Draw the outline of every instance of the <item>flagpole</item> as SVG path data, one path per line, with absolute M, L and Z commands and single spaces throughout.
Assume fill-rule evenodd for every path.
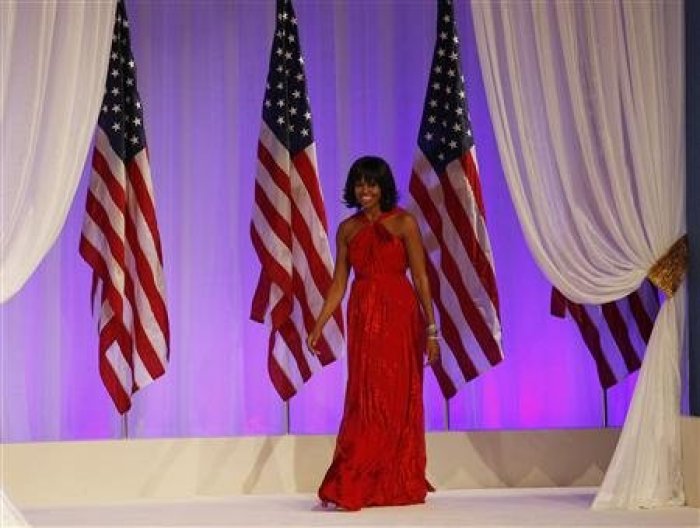
M 284 401 L 285 419 L 285 434 L 289 435 L 290 433 L 290 407 L 289 400 Z
M 446 431 L 450 431 L 451 427 L 450 418 L 450 403 L 449 399 L 445 398 L 444 397 L 445 407 L 445 415 Z
M 608 398 L 607 389 L 603 387 L 603 424 L 606 429 L 609 425 L 608 408 Z
M 129 437 L 128 424 L 128 413 L 124 413 L 122 416 L 121 425 L 121 435 L 123 439 L 128 439 Z

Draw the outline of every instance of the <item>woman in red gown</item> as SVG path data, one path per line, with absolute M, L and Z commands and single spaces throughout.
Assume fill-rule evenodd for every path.
M 344 411 L 333 459 L 318 493 L 323 504 L 331 503 L 344 510 L 357 510 L 363 507 L 415 504 L 424 502 L 427 491 L 432 490 L 425 478 L 426 461 L 422 391 L 423 381 L 423 356 L 426 352 L 430 363 L 439 357 L 438 338 L 420 234 L 415 217 L 396 206 L 397 194 L 391 170 L 383 159 L 369 156 L 358 159 L 350 169 L 344 190 L 344 201 L 350 207 L 356 207 L 359 211 L 341 223 L 336 236 L 337 251 L 333 281 L 318 319 L 307 340 L 308 347 L 313 351 L 325 324 L 344 296 L 351 268 L 355 273 L 348 305 L 348 375 Z M 406 276 L 407 268 L 411 273 L 413 286 Z

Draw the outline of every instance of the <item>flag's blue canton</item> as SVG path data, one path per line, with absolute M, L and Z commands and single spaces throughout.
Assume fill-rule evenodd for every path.
M 125 161 L 129 161 L 146 146 L 146 141 L 143 123 L 143 111 L 136 84 L 136 69 L 130 43 L 129 25 L 123 1 L 118 0 L 106 85 L 106 90 L 98 122 L 101 129 L 108 135 L 112 148 L 117 155 Z
M 304 149 L 313 142 L 310 107 L 307 95 L 303 62 L 301 54 L 296 17 L 290 0 L 277 0 L 277 18 L 263 108 L 263 119 L 279 140 L 292 155 Z
M 463 76 L 461 72 L 459 46 L 451 1 L 439 1 L 438 11 L 437 37 L 418 141 L 420 147 L 438 175 L 442 174 L 447 164 L 460 156 L 473 145 L 471 126 L 468 115 Z

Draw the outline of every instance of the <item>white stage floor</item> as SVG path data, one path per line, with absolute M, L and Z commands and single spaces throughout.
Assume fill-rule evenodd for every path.
M 313 495 L 305 494 L 271 495 L 238 495 L 227 498 L 197 498 L 187 502 L 145 502 L 105 505 L 92 505 L 24 510 L 23 513 L 32 526 L 231 526 L 270 527 L 289 526 L 302 527 L 321 526 L 328 527 L 353 526 L 450 527 L 454 526 L 517 527 L 521 526 L 558 527 L 639 527 L 652 526 L 700 528 L 700 510 L 693 508 L 635 511 L 593 511 L 589 508 L 595 488 L 541 488 L 534 489 L 447 490 L 430 494 L 426 505 L 365 509 L 359 512 L 343 512 L 322 509 Z

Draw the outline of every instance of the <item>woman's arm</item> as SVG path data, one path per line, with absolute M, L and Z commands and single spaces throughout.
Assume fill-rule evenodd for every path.
M 429 282 L 426 270 L 425 259 L 425 252 L 417 222 L 412 215 L 406 214 L 403 220 L 403 237 L 407 252 L 410 269 L 414 286 L 421 304 L 426 321 L 428 338 L 427 345 L 428 362 L 433 363 L 439 358 L 438 330 L 435 321 L 433 305 Z
M 307 338 L 307 345 L 313 353 L 318 353 L 315 349 L 317 342 L 321 335 L 323 328 L 328 320 L 338 307 L 344 296 L 347 285 L 349 273 L 349 266 L 347 258 L 347 236 L 348 226 L 347 221 L 342 222 L 337 231 L 336 238 L 336 257 L 332 281 L 320 313 L 314 326 Z

